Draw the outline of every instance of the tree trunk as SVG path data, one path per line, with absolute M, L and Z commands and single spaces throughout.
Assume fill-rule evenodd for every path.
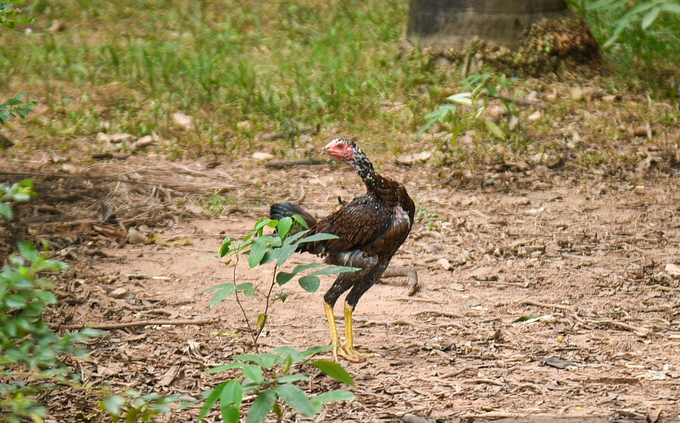
M 559 19 L 568 16 L 570 12 L 564 0 L 411 0 L 407 36 L 412 43 L 417 41 L 421 47 L 430 47 L 438 53 L 452 47 L 458 49 L 467 48 L 476 37 L 513 49 L 518 48 L 532 24 L 544 18 Z
M 407 32 L 407 38 L 410 45 L 429 49 L 435 55 L 454 61 L 464 59 L 466 63 L 472 61 L 478 64 L 485 63 L 504 69 L 520 69 L 533 74 L 556 70 L 564 65 L 600 64 L 599 48 L 583 19 L 570 11 L 564 0 L 411 0 Z

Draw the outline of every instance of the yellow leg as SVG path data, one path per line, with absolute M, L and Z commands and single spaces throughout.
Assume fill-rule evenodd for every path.
M 354 309 L 345 301 L 344 310 L 346 336 L 344 344 L 340 352 L 342 356 L 352 362 L 361 362 L 368 358 L 375 357 L 375 354 L 363 354 L 358 352 L 354 349 L 353 332 L 353 323 L 352 316 Z
M 324 307 L 326 316 L 328 321 L 331 334 L 331 344 L 333 347 L 333 355 L 336 361 L 338 361 L 338 349 L 340 348 L 339 343 L 339 336 L 336 325 L 335 321 L 333 308 L 329 304 L 324 301 Z

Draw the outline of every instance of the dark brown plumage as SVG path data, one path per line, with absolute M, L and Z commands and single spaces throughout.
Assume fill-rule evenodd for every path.
M 351 315 L 360 298 L 378 279 L 387 268 L 391 259 L 406 239 L 414 222 L 415 206 L 402 184 L 376 173 L 370 161 L 354 142 L 343 139 L 332 140 L 323 151 L 337 159 L 351 163 L 367 187 L 367 193 L 357 198 L 318 222 L 299 206 L 291 203 L 276 203 L 271 206 L 270 215 L 272 219 L 299 214 L 310 226 L 309 235 L 317 233 L 328 233 L 336 235 L 338 239 L 301 244 L 299 251 L 312 253 L 325 258 L 326 263 L 335 265 L 359 267 L 361 271 L 340 274 L 324 296 L 326 311 L 331 329 L 335 357 L 339 354 L 353 361 L 359 361 L 363 356 L 356 352 L 352 343 Z M 346 346 L 340 347 L 332 309 L 340 295 L 349 290 L 345 307 L 346 335 Z

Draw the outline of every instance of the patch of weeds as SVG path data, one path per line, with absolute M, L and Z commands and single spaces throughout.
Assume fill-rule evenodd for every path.
M 594 168 L 600 165 L 605 162 L 605 158 L 597 152 L 591 152 L 587 152 L 580 154 L 579 159 L 582 166 L 586 168 Z
M 439 219 L 439 215 L 436 213 L 428 211 L 426 207 L 417 207 L 416 214 L 416 220 L 418 223 L 426 225 L 430 229 L 432 229 L 436 220 Z
M 236 201 L 235 197 L 222 195 L 214 193 L 200 200 L 199 205 L 208 211 L 212 215 L 220 215 L 227 206 L 236 205 Z

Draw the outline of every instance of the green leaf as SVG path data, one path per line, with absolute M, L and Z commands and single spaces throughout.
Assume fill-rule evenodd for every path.
M 7 203 L 0 202 L 0 216 L 2 216 L 8 220 L 11 220 L 13 217 L 13 211 L 11 206 Z
M 300 278 L 298 282 L 301 287 L 306 291 L 312 293 L 317 291 L 320 285 L 320 279 L 316 276 L 311 275 L 307 275 Z
M 236 363 L 232 363 L 215 367 L 210 369 L 205 372 L 208 374 L 212 374 L 229 370 L 237 368 L 242 368 L 246 366 L 244 363 L 240 362 L 234 362 Z
M 247 354 L 235 356 L 232 359 L 240 361 L 252 362 L 261 366 L 267 369 L 271 369 L 274 365 L 283 361 L 282 357 L 272 354 L 262 353 L 264 354 Z
M 268 245 L 264 242 L 259 242 L 257 241 L 252 246 L 248 260 L 250 268 L 253 268 L 258 266 L 262 260 L 265 254 L 268 249 Z
M 309 230 L 309 226 L 307 222 L 299 215 L 296 214 L 292 216 L 294 220 L 304 228 Z
M 220 399 L 221 403 L 226 403 L 232 405 L 240 406 L 242 402 L 242 389 L 241 385 L 238 380 L 235 379 L 228 382 L 224 387 L 221 394 Z
M 602 0 L 586 5 L 586 10 L 610 9 L 611 8 L 616 7 L 617 3 L 620 5 L 624 5 L 628 0 Z
M 237 286 L 233 284 L 228 284 L 220 289 L 216 291 L 211 299 L 210 304 L 210 308 L 212 308 L 219 303 L 231 295 L 237 288 Z
M 38 261 L 39 257 L 39 253 L 35 247 L 29 243 L 21 242 L 17 244 L 19 252 L 23 257 L 32 262 Z
M 226 406 L 224 402 L 220 402 L 220 409 L 222 417 L 222 421 L 225 423 L 239 423 L 240 419 L 240 407 L 235 406 L 231 405 L 227 405 Z
M 279 286 L 282 286 L 291 280 L 295 275 L 294 273 L 280 272 L 279 272 L 276 277 L 276 281 Z
M 505 136 L 502 130 L 493 122 L 489 120 L 484 120 L 484 122 L 488 129 L 497 137 L 502 140 L 504 140 Z
M 231 239 L 228 237 L 224 239 L 219 251 L 219 257 L 224 257 L 229 251 L 232 243 Z
M 292 274 L 295 275 L 299 274 L 299 273 L 312 268 L 321 267 L 326 265 L 322 263 L 310 263 L 308 264 L 302 265 L 298 265 L 293 269 Z
M 326 275 L 346 273 L 354 272 L 362 270 L 361 268 L 345 266 L 329 266 L 325 268 L 311 273 L 311 275 Z
M 297 244 L 312 242 L 327 240 L 337 239 L 339 238 L 335 235 L 324 233 L 318 233 L 304 238 L 297 242 Z
M 19 308 L 23 308 L 26 306 L 26 302 L 24 298 L 20 295 L 16 294 L 12 294 L 5 297 L 5 306 L 8 308 L 12 309 Z
M 295 253 L 296 249 L 296 245 L 287 245 L 276 249 L 279 253 L 276 259 L 277 259 L 277 264 L 279 267 L 283 265 L 291 255 Z
M 260 423 L 264 420 L 271 410 L 276 400 L 276 393 L 272 390 L 268 390 L 260 393 L 253 403 L 247 415 L 247 423 Z
M 287 375 L 283 376 L 278 379 L 278 382 L 282 384 L 284 383 L 288 383 L 300 381 L 307 381 L 311 379 L 307 376 L 299 374 L 294 374 L 292 375 Z
M 465 105 L 472 105 L 472 93 L 468 92 L 464 92 L 462 93 L 458 93 L 447 97 L 447 100 L 457 103 Z
M 45 290 L 35 290 L 34 293 L 37 298 L 43 302 L 47 304 L 53 304 L 57 303 L 57 298 L 55 294 L 53 292 Z
M 307 358 L 329 350 L 333 348 L 332 345 L 326 345 L 324 346 L 318 346 L 312 347 L 308 349 L 301 353 L 303 356 L 307 357 Z
M 303 357 L 300 352 L 299 352 L 295 349 L 289 346 L 281 346 L 283 347 L 278 347 L 273 350 L 278 354 L 283 357 L 292 357 L 296 362 L 301 360 L 297 360 L 299 359 L 303 359 Z
M 277 233 L 279 237 L 284 238 L 287 236 L 291 228 L 293 223 L 293 219 L 290 217 L 285 217 L 281 219 L 280 219 L 277 226 Z
M 431 127 L 436 123 L 441 120 L 441 117 L 437 117 L 430 120 L 420 129 L 415 138 L 416 140 L 421 136 Z
M 325 374 L 336 380 L 350 385 L 355 387 L 355 384 L 352 378 L 348 372 L 344 368 L 338 364 L 334 362 L 327 360 L 320 359 L 312 362 L 313 366 L 314 365 Z
M 257 221 L 255 225 L 252 233 L 255 234 L 260 233 L 260 230 L 264 228 L 266 226 L 275 227 L 278 222 L 277 220 L 273 220 L 266 218 L 261 218 L 261 219 Z
M 661 7 L 663 10 L 678 14 L 680 14 L 680 3 L 664 3 Z
M 198 418 L 199 421 L 205 418 L 208 414 L 215 403 L 220 396 L 223 390 L 227 383 L 228 382 L 223 382 L 216 387 L 210 391 L 200 412 Z
M 541 315 L 532 315 L 534 314 L 530 315 L 522 316 L 518 318 L 513 322 L 529 322 L 537 320 L 541 317 L 543 316 Z
M 656 20 L 658 16 L 661 11 L 661 7 L 655 7 L 645 14 L 645 15 L 642 20 L 642 29 L 645 30 Z
M 300 238 L 301 238 L 308 233 L 309 233 L 309 230 L 306 230 L 299 232 L 291 236 L 290 236 L 284 240 L 284 245 L 290 245 Z
M 232 283 L 224 283 L 226 284 L 221 284 L 210 287 L 203 290 L 197 293 L 199 294 L 196 295 L 201 295 L 208 292 L 219 290 L 225 287 L 230 286 L 234 286 L 234 284 Z
M 242 291 L 243 291 L 244 295 L 249 298 L 253 297 L 257 291 L 257 288 L 251 283 L 242 283 L 237 286 L 237 290 Z
M 355 395 L 351 392 L 343 390 L 331 390 L 333 391 L 328 391 L 315 396 L 312 399 L 313 402 L 320 402 L 318 403 L 341 401 L 349 401 L 354 399 Z
M 316 414 L 315 407 L 302 390 L 296 386 L 291 384 L 284 384 L 273 389 L 277 395 L 283 399 L 285 403 L 305 416 L 310 417 L 314 416 Z
M 244 375 L 253 381 L 258 382 L 262 382 L 263 380 L 263 373 L 261 367 L 256 365 L 248 365 L 242 368 Z
M 120 416 L 121 408 L 125 405 L 125 400 L 122 396 L 114 395 L 115 396 L 108 397 L 103 400 L 102 403 L 103 406 L 106 411 L 115 416 Z

